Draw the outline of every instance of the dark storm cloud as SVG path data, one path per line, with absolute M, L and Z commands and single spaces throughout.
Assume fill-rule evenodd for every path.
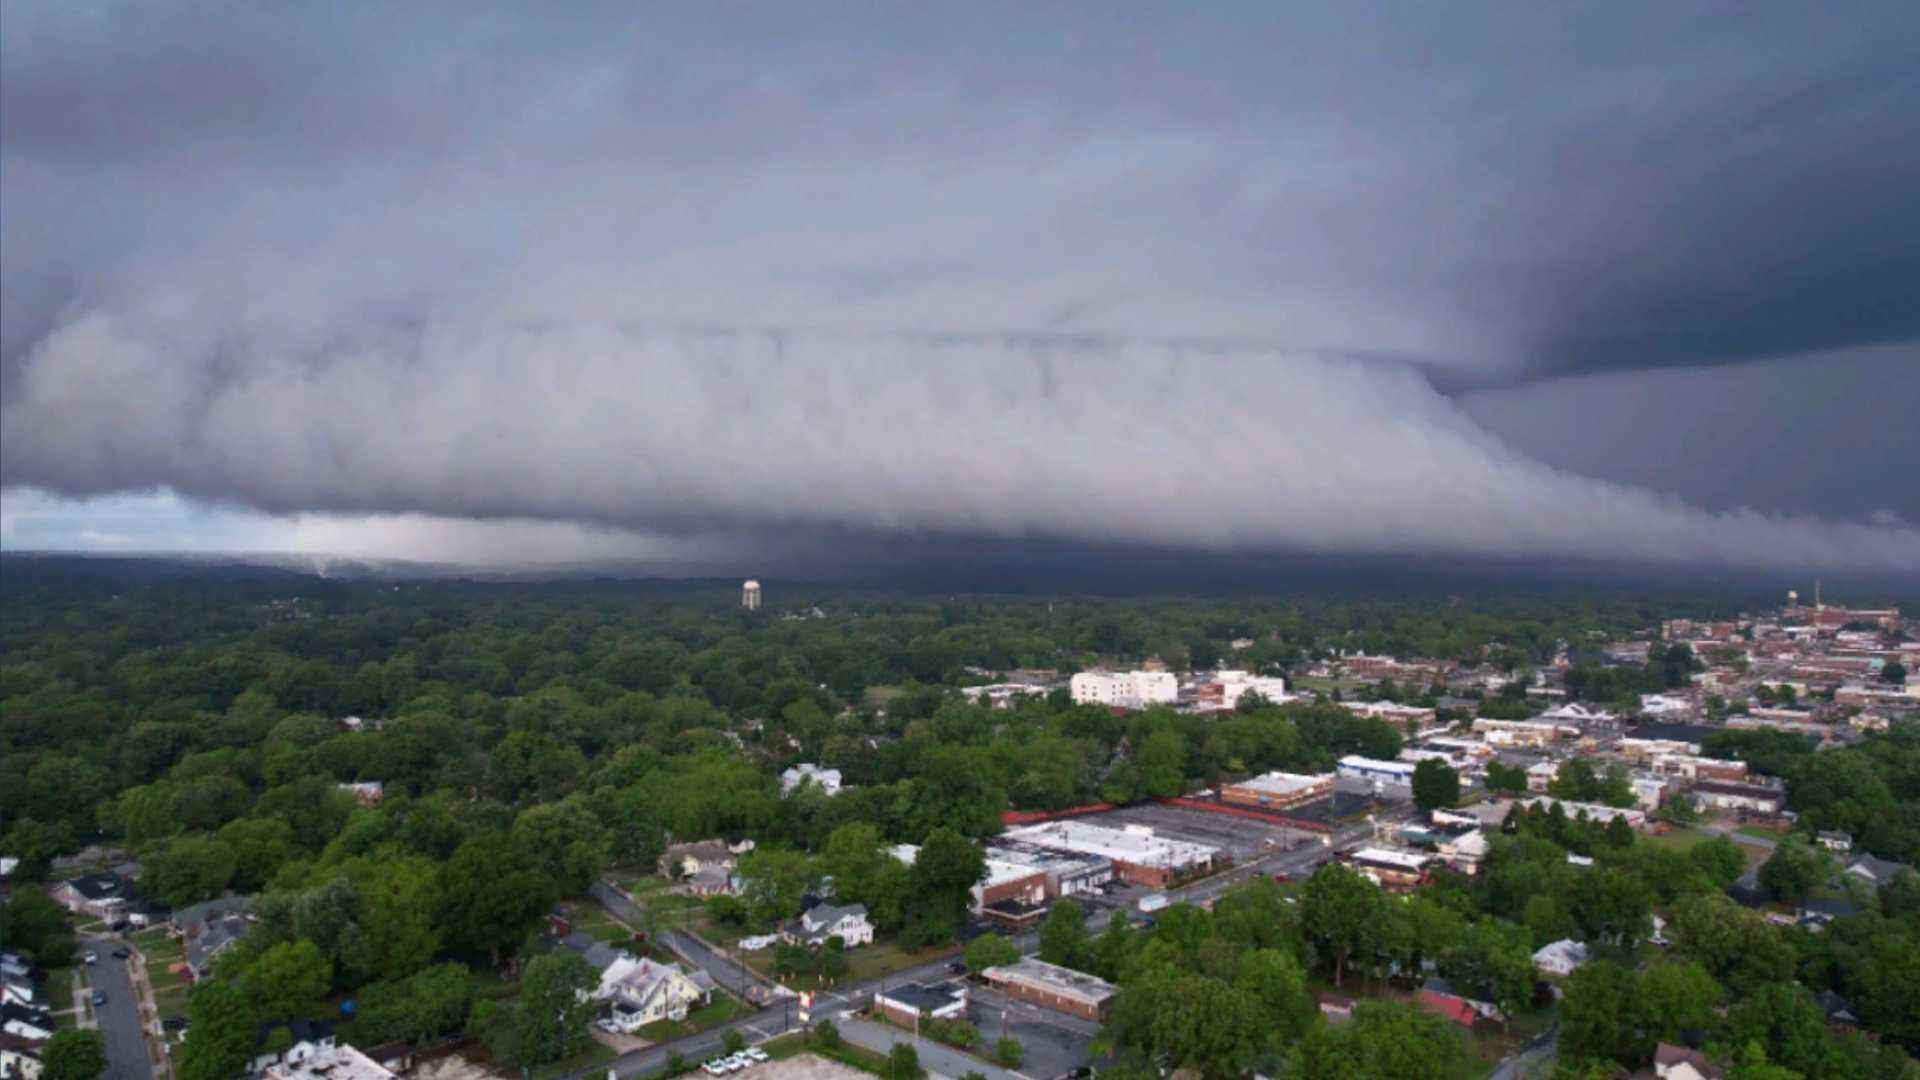
M 1542 467 L 1478 430 L 1411 370 L 1450 390 L 1581 372 L 1721 362 L 1920 337 L 1920 99 L 1911 4 L 1612 5 L 1575 12 L 1504 5 L 1210 9 L 766 5 L 531 9 L 469 5 L 94 5 L 20 1 L 0 13 L 0 380 L 6 396 L 4 482 L 79 495 L 160 486 L 280 512 L 367 511 L 579 521 L 680 532 L 782 525 L 1058 536 L 1186 545 L 1574 553 L 1613 543 L 1640 557 L 1886 560 L 1915 552 L 1913 531 L 1703 514 L 1654 495 Z M 1632 412 L 1594 420 L 1631 435 Z

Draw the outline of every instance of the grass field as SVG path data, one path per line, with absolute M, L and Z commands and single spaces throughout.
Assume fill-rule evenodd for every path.
M 129 936 L 128 940 L 140 950 L 146 962 L 148 978 L 153 988 L 156 1005 L 161 1017 L 185 1015 L 187 991 L 190 984 L 184 970 L 176 973 L 173 969 L 184 960 L 183 946 L 163 928 L 156 927 Z
M 609 942 L 622 942 L 631 940 L 634 930 L 613 916 L 598 904 L 580 903 L 571 906 L 568 917 L 575 932 L 586 933 L 600 941 Z
M 958 945 L 940 949 L 910 952 L 891 942 L 878 942 L 846 951 L 847 970 L 834 984 L 863 981 L 940 959 L 959 956 L 962 952 Z M 748 965 L 761 974 L 773 978 L 774 949 L 769 948 L 756 953 L 740 954 Z M 816 976 L 784 979 L 795 990 L 809 990 L 827 988 Z
M 754 1012 L 753 1008 L 723 994 L 716 994 L 713 1002 L 705 1007 L 690 1012 L 684 1021 L 662 1020 L 639 1029 L 639 1036 L 655 1043 L 666 1042 L 699 1033 Z
M 1711 834 L 1693 828 L 1676 828 L 1664 834 L 1640 833 L 1635 842 L 1686 852 L 1712 838 Z M 1754 845 L 1735 843 L 1750 868 L 1766 861 L 1769 852 Z
M 591 1041 L 589 1048 L 578 1055 L 532 1068 L 528 1073 L 533 1080 L 545 1080 L 592 1068 L 613 1060 L 618 1054 L 610 1047 L 597 1041 Z

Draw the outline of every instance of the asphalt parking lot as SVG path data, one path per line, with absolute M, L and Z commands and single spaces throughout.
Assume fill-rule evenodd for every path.
M 1017 1072 L 1037 1080 L 1053 1080 L 1090 1061 L 1089 1044 L 1098 1031 L 1098 1025 L 1007 998 L 990 989 L 975 986 L 969 989 L 968 1018 L 981 1033 L 990 1047 L 1004 1035 L 1019 1040 L 1024 1050 L 1024 1058 Z
M 1080 819 L 1089 823 L 1114 828 L 1130 825 L 1145 825 L 1166 838 L 1211 845 L 1218 848 L 1238 863 L 1317 840 L 1315 834 L 1257 820 L 1161 804 L 1145 803 L 1118 809 Z

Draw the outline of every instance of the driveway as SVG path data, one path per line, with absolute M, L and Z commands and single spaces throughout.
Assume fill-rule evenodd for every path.
M 103 1038 L 110 1064 L 104 1075 L 114 1080 L 151 1080 L 152 1073 L 128 960 L 113 957 L 112 950 L 121 946 L 118 942 L 105 939 L 86 939 L 81 950 L 96 952 L 97 964 L 83 965 L 89 985 L 89 1005 Z M 93 990 L 104 991 L 108 997 L 106 1004 L 97 1007 L 90 1005 Z

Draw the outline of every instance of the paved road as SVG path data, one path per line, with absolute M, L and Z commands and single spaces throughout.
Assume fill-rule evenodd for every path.
M 114 957 L 111 952 L 120 943 L 105 939 L 88 939 L 81 945 L 82 951 L 94 951 L 99 958 L 96 964 L 84 966 L 90 990 L 103 990 L 108 996 L 107 1004 L 96 1007 L 90 1005 L 102 1034 L 109 1060 L 109 1067 L 105 1075 L 112 1080 L 150 1080 L 152 1074 L 128 961 Z
M 757 1001 L 770 1000 L 773 995 L 782 992 L 731 956 L 710 947 L 694 935 L 676 929 L 665 929 L 660 932 L 660 940 L 676 953 L 707 972 L 722 987 L 744 998 L 749 997 Z
M 1556 1023 L 1515 1054 L 1503 1060 L 1490 1076 L 1490 1080 L 1529 1080 L 1550 1075 L 1557 1057 L 1558 1049 L 1559 1027 Z
M 1737 832 L 1731 827 L 1709 823 L 1702 823 L 1694 827 L 1710 834 L 1723 837 L 1738 843 L 1766 850 L 1770 852 L 1778 846 L 1778 842 L 1774 839 Z M 1743 888 L 1750 890 L 1758 888 L 1758 864 L 1749 865 L 1737 883 Z

